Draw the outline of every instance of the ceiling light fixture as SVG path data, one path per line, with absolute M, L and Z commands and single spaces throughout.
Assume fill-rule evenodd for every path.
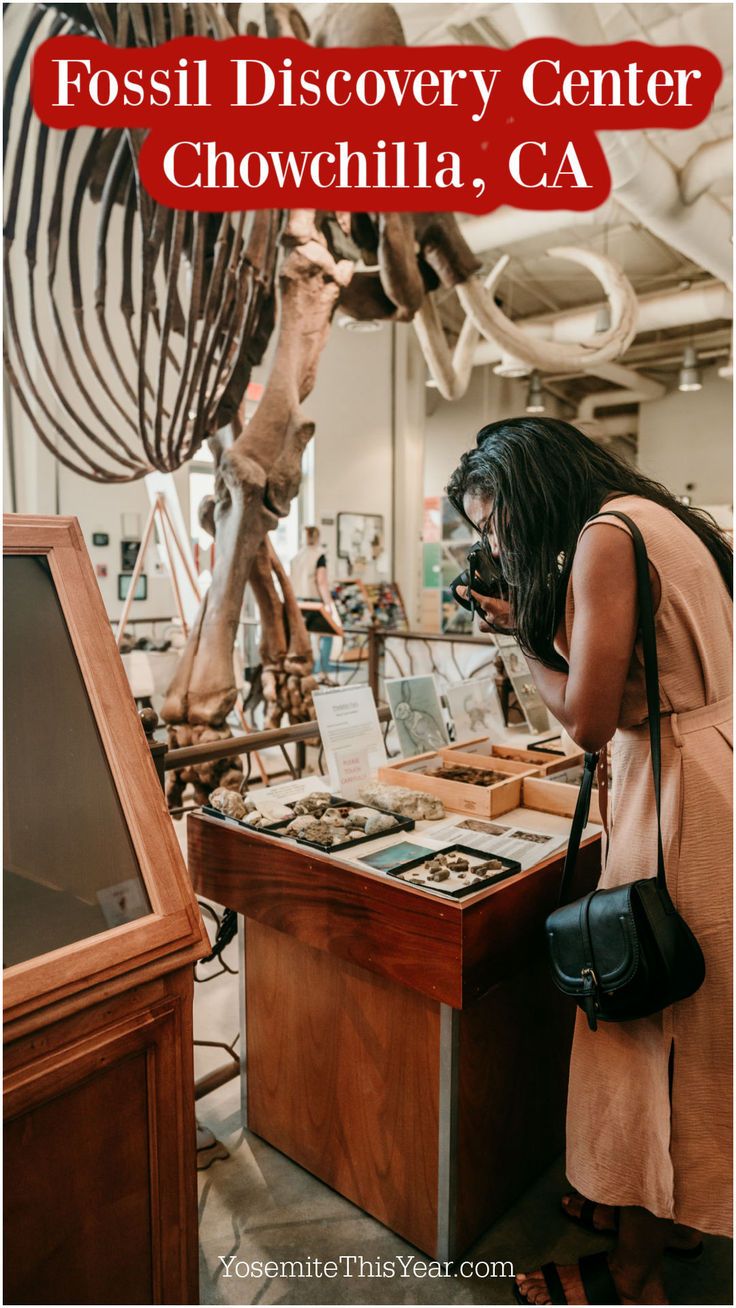
M 678 389 L 682 392 L 694 392 L 702 389 L 702 383 L 698 363 L 698 358 L 695 347 L 689 346 L 684 349 L 682 365 L 679 372 L 678 383 Z
M 493 367 L 493 371 L 495 375 L 505 378 L 514 379 L 520 379 L 529 376 L 531 371 L 530 365 L 524 362 L 517 357 L 503 350 L 501 361 Z
M 733 346 L 732 344 L 730 349 L 728 359 L 718 367 L 717 374 L 720 378 L 727 379 L 731 379 L 733 376 Z
M 545 412 L 545 401 L 539 373 L 535 371 L 531 375 L 527 394 L 526 405 L 526 414 L 541 414 Z

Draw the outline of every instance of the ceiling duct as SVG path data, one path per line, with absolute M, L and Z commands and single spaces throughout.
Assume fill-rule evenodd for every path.
M 692 204 L 712 186 L 718 183 L 729 180 L 733 174 L 733 141 L 731 137 L 706 143 L 693 153 L 683 168 L 680 175 L 680 189 L 683 201 L 687 205 Z
M 714 275 L 730 287 L 732 283 L 731 246 L 731 216 L 726 206 L 713 196 L 693 188 L 693 201 L 684 204 L 677 169 L 655 147 L 644 132 L 600 132 L 599 138 L 604 149 L 612 180 L 613 198 L 650 231 L 688 259 Z M 593 5 L 570 5 L 551 3 L 525 3 L 514 7 L 525 38 L 553 37 L 581 44 L 606 45 L 607 39 Z M 502 209 L 491 216 L 485 231 L 483 248 L 490 249 L 524 239 L 523 214 L 516 213 L 516 233 L 502 243 L 494 233 L 492 224 L 509 220 Z M 560 224 L 558 213 L 554 217 L 559 230 Z M 531 234 L 540 234 L 538 225 Z
M 664 385 L 617 363 L 605 363 L 595 367 L 595 375 L 615 383 L 616 388 L 590 394 L 584 397 L 579 406 L 576 420 L 583 421 L 594 419 L 598 410 L 626 404 L 642 403 L 660 398 L 667 392 Z

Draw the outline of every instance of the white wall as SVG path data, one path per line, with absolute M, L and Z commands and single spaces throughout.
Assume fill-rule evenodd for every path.
M 392 329 L 388 324 L 375 333 L 349 332 L 334 324 L 319 363 L 315 388 L 303 405 L 304 414 L 315 422 L 314 451 L 314 477 L 315 517 L 328 551 L 332 576 L 339 575 L 341 568 L 336 556 L 336 519 L 338 512 L 357 512 L 383 515 L 385 546 L 390 559 L 392 548 L 392 403 L 391 370 Z
M 638 462 L 643 472 L 661 482 L 676 494 L 684 494 L 689 483 L 694 487 L 691 493 L 693 503 L 707 505 L 730 504 L 732 500 L 732 386 L 730 380 L 719 378 L 714 368 L 703 370 L 703 389 L 698 392 L 684 393 L 674 390 L 657 401 L 640 406 L 639 421 Z
M 62 467 L 59 476 L 59 513 L 78 517 L 93 565 L 107 566 L 107 576 L 98 579 L 107 612 L 112 617 L 118 617 L 123 606 L 117 597 L 118 575 L 120 571 L 120 544 L 123 537 L 123 514 L 137 515 L 138 537 L 143 533 L 150 507 L 149 497 L 144 481 L 110 485 L 102 485 L 87 480 Z M 148 598 L 144 601 L 133 601 L 130 612 L 130 618 L 171 617 L 176 611 L 171 583 L 160 562 L 157 547 L 153 542 L 147 552 L 143 570 L 148 578 Z M 188 472 L 180 469 L 174 478 L 187 522 L 187 490 Z M 110 538 L 109 546 L 95 547 L 92 543 L 92 533 L 107 532 Z
M 424 496 L 429 497 L 443 494 L 449 478 L 463 453 L 474 447 L 477 433 L 482 426 L 497 420 L 514 417 L 524 412 L 528 383 L 495 376 L 490 366 L 474 368 L 468 389 L 464 397 L 454 402 L 443 401 L 436 390 L 428 389 L 428 410 L 425 426 L 425 459 Z

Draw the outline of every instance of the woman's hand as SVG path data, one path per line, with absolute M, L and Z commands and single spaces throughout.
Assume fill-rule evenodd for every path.
M 492 632 L 499 629 L 508 631 L 513 629 L 513 619 L 509 602 L 496 598 L 491 598 L 471 590 L 471 595 L 483 611 L 486 620 L 479 623 L 479 630 L 487 632 Z M 463 598 L 467 598 L 467 587 L 458 586 L 457 591 Z

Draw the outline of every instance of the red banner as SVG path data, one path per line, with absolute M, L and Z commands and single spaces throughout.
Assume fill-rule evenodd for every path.
M 694 46 L 656 47 L 633 41 L 610 46 L 578 46 L 554 39 L 528 41 L 506 51 L 477 47 L 380 47 L 319 50 L 293 39 L 235 38 L 223 42 L 187 36 L 153 48 L 114 48 L 87 36 L 48 39 L 37 51 L 31 74 L 34 112 L 48 125 L 61 130 L 81 126 L 138 128 L 147 132 L 140 151 L 141 182 L 157 201 L 172 208 L 210 211 L 299 207 L 354 211 L 460 211 L 485 214 L 503 203 L 526 209 L 593 209 L 605 201 L 612 183 L 597 132 L 694 127 L 707 116 L 723 73 L 713 53 Z

